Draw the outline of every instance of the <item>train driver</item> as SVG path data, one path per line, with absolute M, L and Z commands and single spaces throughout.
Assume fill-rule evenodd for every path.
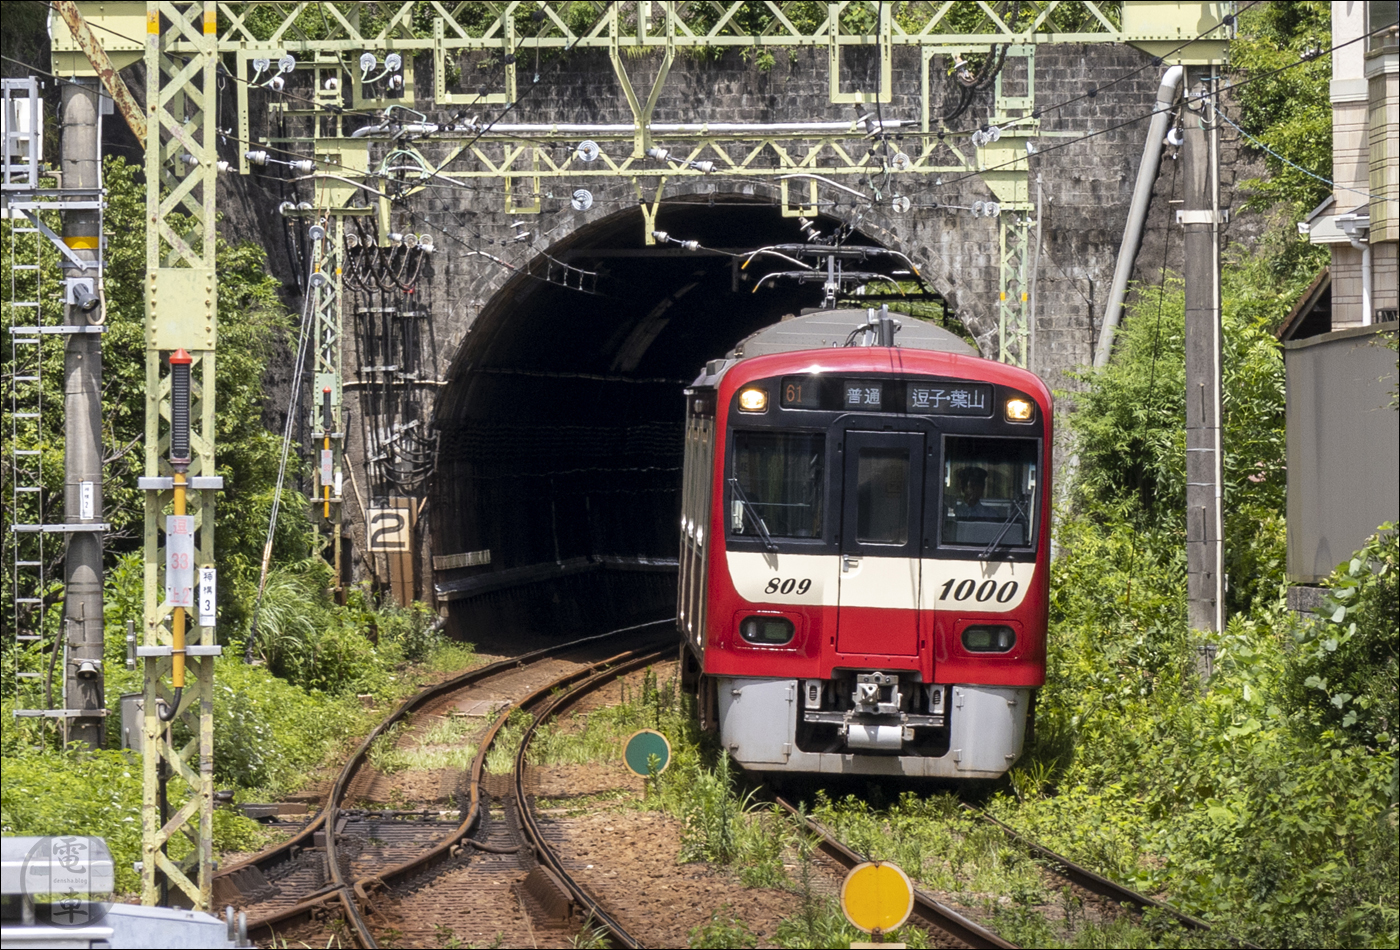
M 982 502 L 988 477 L 987 469 L 976 466 L 960 468 L 954 478 L 959 496 L 954 505 L 954 513 L 959 520 L 1001 520 L 996 510 Z

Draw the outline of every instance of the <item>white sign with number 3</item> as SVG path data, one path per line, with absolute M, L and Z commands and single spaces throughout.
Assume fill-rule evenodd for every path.
M 199 569 L 199 625 L 205 627 L 212 627 L 216 625 L 217 592 L 217 569 L 211 566 L 204 566 Z

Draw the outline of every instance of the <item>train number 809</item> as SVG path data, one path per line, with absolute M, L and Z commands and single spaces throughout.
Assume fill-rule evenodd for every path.
M 813 582 L 809 579 L 799 579 L 789 578 L 785 579 L 774 577 L 766 584 L 765 593 L 769 594 L 778 593 L 785 595 L 795 593 L 799 595 L 806 594 L 810 589 Z

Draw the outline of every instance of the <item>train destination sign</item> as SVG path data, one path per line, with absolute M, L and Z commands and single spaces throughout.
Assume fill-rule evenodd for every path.
M 928 383 L 910 381 L 906 387 L 906 411 L 910 413 L 929 414 L 987 416 L 992 402 L 992 386 L 984 384 L 934 382 Z
M 904 412 L 908 414 L 989 417 L 996 402 L 993 385 L 965 380 L 921 379 L 896 380 L 892 379 L 826 378 L 816 375 L 782 377 L 779 389 L 781 407 L 788 409 L 818 410 L 852 412 Z

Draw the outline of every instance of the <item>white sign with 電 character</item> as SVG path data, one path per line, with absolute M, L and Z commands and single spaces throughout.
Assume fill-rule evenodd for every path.
M 166 580 L 165 597 L 171 607 L 194 607 L 194 517 L 186 515 L 171 515 L 166 518 Z
M 373 552 L 400 552 L 408 550 L 410 541 L 409 508 L 376 508 L 367 510 L 368 549 Z
M 209 566 L 202 566 L 199 570 L 199 625 L 205 627 L 215 627 L 217 602 L 217 571 L 215 567 Z

